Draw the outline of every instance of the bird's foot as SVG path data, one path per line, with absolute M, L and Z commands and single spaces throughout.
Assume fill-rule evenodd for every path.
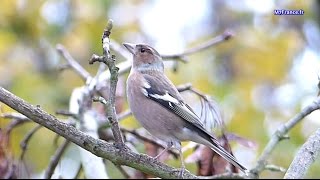
M 160 156 L 161 156 L 170 148 L 171 148 L 172 145 L 171 144 L 167 144 L 169 145 L 157 155 L 154 157 L 152 158 L 155 160 L 159 160 Z
M 159 158 L 161 154 L 156 155 L 155 157 L 151 157 L 154 158 L 152 159 L 156 161 L 160 159 Z
M 158 157 L 152 157 L 153 161 L 159 161 Z

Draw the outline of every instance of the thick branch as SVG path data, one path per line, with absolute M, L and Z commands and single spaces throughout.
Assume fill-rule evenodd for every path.
M 320 150 L 320 129 L 318 129 L 314 134 L 310 136 L 300 149 L 289 167 L 284 177 L 286 179 L 302 179 L 307 172 L 311 165 L 315 160 L 319 154 Z
M 320 97 L 316 97 L 318 98 L 311 104 L 306 107 L 299 113 L 283 125 L 278 128 L 279 129 L 275 131 L 267 145 L 259 158 L 257 163 L 256 165 L 251 171 L 256 178 L 260 172 L 263 171 L 267 163 L 267 159 L 271 154 L 275 147 L 279 142 L 281 140 L 282 140 L 289 131 L 291 129 L 299 122 L 305 117 L 315 110 L 319 109 L 320 107 Z
M 53 116 L 42 110 L 41 108 L 32 106 L 20 98 L 1 87 L 0 88 L 0 101 L 4 103 L 10 107 L 24 115 L 35 122 L 42 125 L 70 141 L 100 157 L 105 158 L 111 161 L 116 164 L 122 165 L 126 165 L 139 170 L 146 173 L 152 174 L 159 177 L 164 178 L 179 178 L 179 169 L 175 169 L 155 160 L 152 158 L 146 155 L 134 153 L 126 148 L 120 149 L 116 147 L 111 144 L 99 139 L 92 138 L 91 136 L 85 134 L 74 127 L 70 125 L 60 121 Z M 197 176 L 192 175 L 186 169 L 183 176 L 185 178 L 197 178 Z

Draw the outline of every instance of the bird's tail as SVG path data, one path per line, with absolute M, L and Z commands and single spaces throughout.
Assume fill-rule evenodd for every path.
M 216 139 L 212 139 L 210 146 L 211 149 L 213 150 L 229 162 L 231 163 L 242 171 L 246 174 L 248 173 L 248 172 L 247 168 L 246 168 L 238 162 L 234 156 L 233 156 L 223 148 L 220 144 Z

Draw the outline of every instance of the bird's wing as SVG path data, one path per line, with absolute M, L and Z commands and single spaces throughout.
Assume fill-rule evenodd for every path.
M 144 73 L 144 77 L 146 81 L 144 84 L 142 91 L 145 96 L 156 102 L 160 104 L 167 109 L 174 113 L 181 118 L 186 121 L 192 126 L 196 126 L 196 127 L 203 132 L 199 134 L 205 133 L 205 134 L 210 136 L 210 138 L 214 138 L 211 134 L 207 132 L 200 120 L 200 119 L 194 112 L 189 105 L 186 104 L 175 87 L 165 75 L 159 74 L 156 76 L 152 76 Z
M 175 87 L 165 75 L 159 74 L 156 76 L 152 76 L 144 73 L 144 77 L 146 81 L 143 86 L 142 91 L 145 96 L 158 103 L 170 111 L 174 113 L 182 119 L 186 121 L 189 127 L 190 128 L 199 133 L 199 135 L 206 139 L 211 143 L 210 147 L 216 152 L 234 165 L 239 168 L 244 172 L 246 172 L 246 168 L 239 163 L 234 157 L 223 148 L 215 137 L 205 129 L 201 122 L 199 118 L 189 106 L 185 103 L 183 101 L 179 93 Z

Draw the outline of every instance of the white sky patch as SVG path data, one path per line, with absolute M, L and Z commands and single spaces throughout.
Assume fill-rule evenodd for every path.
M 302 54 L 301 56 L 296 59 L 293 67 L 291 73 L 292 78 L 293 78 L 302 92 L 309 93 L 316 92 L 317 88 L 319 70 L 320 70 L 320 59 L 319 55 L 307 47 Z
M 251 0 L 244 0 L 245 4 L 248 8 L 249 9 L 253 11 L 253 12 L 260 13 L 273 13 L 274 4 L 274 0 L 265 0 L 261 1 Z
M 68 10 L 67 1 L 65 0 L 59 0 L 57 1 L 46 1 L 43 5 L 41 9 L 41 14 L 44 19 L 50 24 L 53 24 L 60 25 L 64 24 L 67 19 L 68 14 Z
M 274 93 L 275 105 L 280 109 L 281 109 L 283 114 L 288 115 L 292 114 L 294 111 L 294 107 L 299 99 L 297 95 L 299 91 L 297 85 L 292 83 L 288 83 L 283 85 L 282 85 L 276 89 Z
M 153 1 L 155 2 L 150 4 L 145 8 L 145 12 L 141 14 L 142 19 L 141 23 L 145 32 L 157 42 L 155 46 L 159 49 L 160 53 L 167 54 L 171 53 L 175 53 L 180 50 L 183 50 L 185 44 L 183 35 L 183 31 L 188 27 L 194 26 L 196 24 L 204 18 L 205 18 L 208 12 L 208 5 L 209 5 L 207 0 L 198 0 L 195 4 L 195 1 L 191 0 L 178 0 L 166 1 L 160 0 L 162 1 Z
M 249 10 L 255 13 L 263 14 L 265 13 L 269 13 L 273 14 L 274 12 L 274 0 L 265 0 L 261 1 L 251 0 L 245 0 L 241 1 L 233 0 L 229 0 L 225 2 L 229 5 L 228 6 L 235 10 L 242 11 L 247 11 Z
M 307 138 L 314 132 L 319 128 L 320 124 L 319 120 L 320 118 L 320 111 L 318 110 L 316 110 L 304 118 L 306 119 L 302 121 L 302 127 L 300 131 L 302 135 L 303 134 L 305 138 Z M 302 99 L 301 111 L 304 107 L 305 108 L 311 104 L 315 101 L 315 95 L 310 95 Z

